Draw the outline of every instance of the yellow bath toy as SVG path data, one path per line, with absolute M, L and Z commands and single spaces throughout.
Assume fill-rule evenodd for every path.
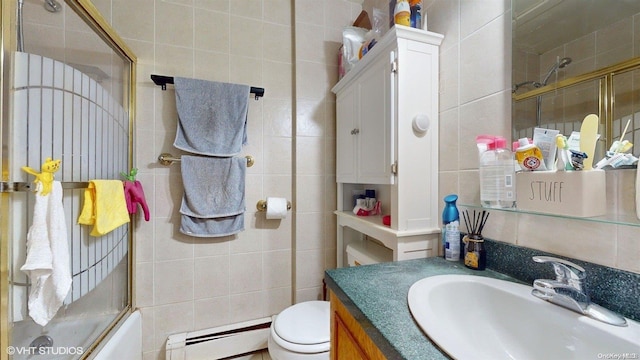
M 42 185 L 42 189 L 40 195 L 44 196 L 50 193 L 52 188 L 52 184 L 54 179 L 54 173 L 60 169 L 61 159 L 53 160 L 49 156 L 42 165 L 41 170 L 43 172 L 39 173 L 33 169 L 27 166 L 23 166 L 22 169 L 24 171 L 35 176 L 34 184 L 40 182 Z

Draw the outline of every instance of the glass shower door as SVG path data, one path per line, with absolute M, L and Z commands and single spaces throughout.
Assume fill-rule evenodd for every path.
M 6 353 L 16 359 L 26 359 L 36 355 L 49 359 L 73 359 L 85 357 L 95 344 L 117 320 L 130 310 L 131 237 L 130 224 L 125 224 L 102 236 L 90 236 L 91 227 L 77 224 L 85 199 L 85 191 L 91 179 L 122 180 L 121 173 L 128 173 L 132 165 L 131 108 L 133 60 L 119 51 L 117 46 L 105 40 L 100 28 L 88 24 L 84 19 L 98 16 L 90 2 L 79 0 L 56 5 L 50 1 L 18 1 L 11 10 L 21 17 L 15 22 L 23 44 L 20 50 L 4 49 L 10 57 L 10 64 L 4 66 L 3 82 L 9 82 L 4 103 L 8 104 L 8 111 L 3 112 L 3 183 L 4 189 L 2 237 L 6 239 L 8 259 L 8 314 L 10 335 Z M 48 157 L 62 162 L 54 177 L 62 186 L 62 205 L 68 250 L 66 266 L 70 272 L 71 284 L 62 304 L 51 320 L 34 322 L 31 303 L 38 296 L 46 304 L 52 293 L 34 293 L 35 282 L 21 269 L 27 258 L 27 234 L 34 225 L 35 195 L 34 177 L 20 169 L 27 166 L 38 172 Z

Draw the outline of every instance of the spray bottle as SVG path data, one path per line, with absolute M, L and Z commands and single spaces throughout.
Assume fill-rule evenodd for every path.
M 459 212 L 456 206 L 456 202 L 458 198 L 457 194 L 446 195 L 444 199 L 445 205 L 442 216 L 443 224 L 443 239 L 442 239 L 444 251 L 444 259 L 451 261 L 458 261 L 461 256 L 459 221 Z

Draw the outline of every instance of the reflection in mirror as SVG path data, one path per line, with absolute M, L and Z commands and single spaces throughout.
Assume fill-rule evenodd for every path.
M 612 76 L 612 88 L 615 95 L 613 108 L 612 137 L 615 140 L 620 140 L 623 135 L 622 141 L 626 140 L 632 144 L 636 144 L 631 151 L 636 157 L 640 157 L 640 69 L 636 69 L 618 74 Z
M 579 133 L 585 114 L 599 114 L 599 90 L 603 79 L 597 79 L 557 89 L 525 100 L 514 102 L 514 114 L 512 121 L 513 135 L 514 139 L 525 138 L 533 138 L 534 127 L 539 127 L 558 130 L 568 137 L 574 130 Z M 603 158 L 606 150 L 603 136 L 596 147 L 596 159 Z M 599 128 L 600 135 L 606 132 L 605 128 L 602 124 Z
M 632 119 L 625 139 L 639 144 L 634 150 L 636 155 L 640 154 L 640 119 L 638 90 L 640 86 L 637 78 L 633 82 L 633 72 L 626 78 L 617 79 L 615 87 L 608 83 L 605 74 L 597 74 L 600 70 L 640 56 L 640 1 L 621 1 L 612 6 L 608 1 L 563 0 L 513 0 L 513 64 L 512 73 L 514 102 L 513 107 L 513 140 L 523 136 L 531 137 L 534 126 L 557 129 L 567 136 L 573 131 L 579 131 L 580 123 L 588 113 L 599 114 L 601 121 L 598 153 L 600 159 L 613 140 L 619 140 L 628 119 Z M 596 74 L 585 80 L 584 74 Z M 526 96 L 532 92 L 536 96 Z

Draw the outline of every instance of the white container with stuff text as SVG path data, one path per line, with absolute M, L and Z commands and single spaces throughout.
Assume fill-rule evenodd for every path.
M 590 170 L 588 171 L 525 171 L 516 173 L 517 208 L 520 210 L 579 217 L 589 217 L 605 215 L 606 211 L 606 183 L 605 170 Z

